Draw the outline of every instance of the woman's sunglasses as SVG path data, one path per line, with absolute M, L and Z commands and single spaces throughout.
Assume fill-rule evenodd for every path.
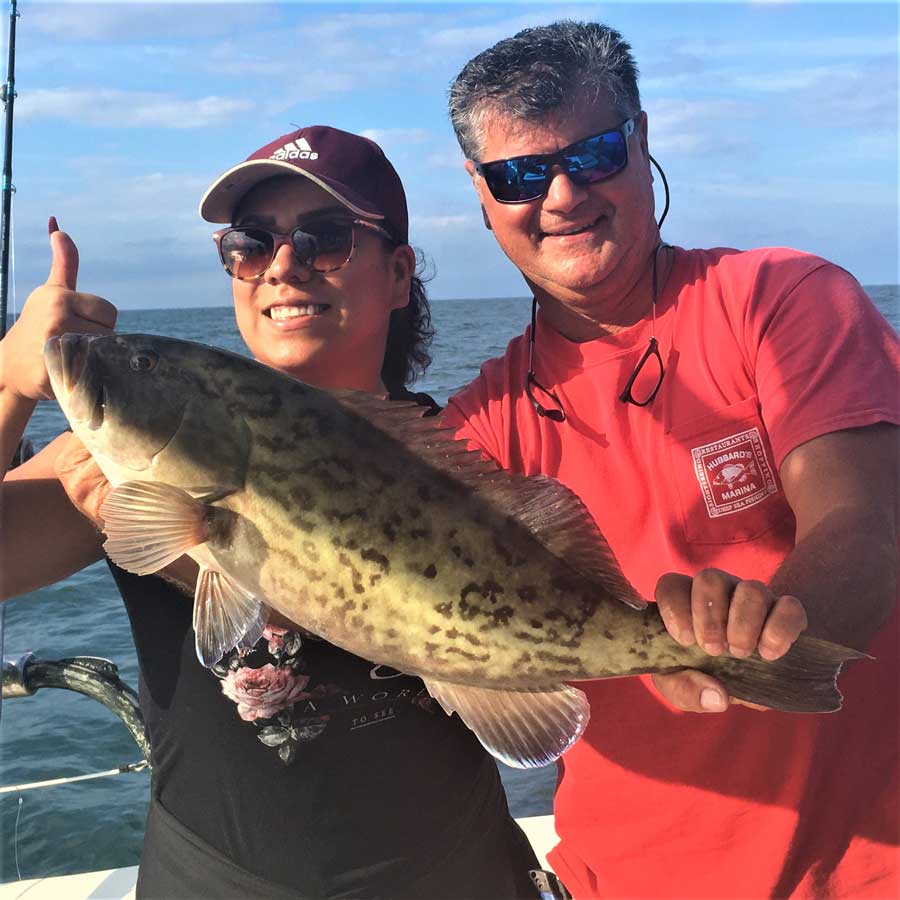
M 628 163 L 627 139 L 635 130 L 634 120 L 630 118 L 614 129 L 585 138 L 554 153 L 519 156 L 507 159 L 475 164 L 475 169 L 484 179 L 492 195 L 498 202 L 510 204 L 528 202 L 546 194 L 556 166 L 578 185 L 593 184 L 610 178 L 624 169 Z
M 289 244 L 298 264 L 323 273 L 335 271 L 348 263 L 355 249 L 355 230 L 357 226 L 371 229 L 392 242 L 393 238 L 385 229 L 367 220 L 356 219 L 352 220 L 323 220 L 306 223 L 285 234 L 272 232 L 259 226 L 240 226 L 223 229 L 213 234 L 223 267 L 232 278 L 244 281 L 252 281 L 262 276 L 270 266 L 279 248 L 284 244 Z

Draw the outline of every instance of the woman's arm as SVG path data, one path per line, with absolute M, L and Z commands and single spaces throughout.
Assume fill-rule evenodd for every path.
M 62 435 L 24 465 L 8 472 L 9 463 L 37 401 L 53 397 L 43 358 L 43 346 L 49 337 L 70 332 L 111 333 L 116 319 L 116 308 L 100 297 L 76 292 L 78 251 L 70 237 L 57 229 L 55 219 L 50 222 L 52 263 L 47 282 L 32 292 L 23 307 L 21 316 L 0 343 L 0 462 L 4 476 L 0 491 L 0 599 L 5 599 L 61 579 L 100 557 L 99 536 L 93 526 L 72 506 L 53 466 L 72 435 Z
M 0 488 L 0 600 L 5 600 L 60 580 L 101 558 L 101 534 L 71 503 L 53 468 L 56 459 L 72 437 L 67 433 L 60 436 L 27 462 L 8 473 Z

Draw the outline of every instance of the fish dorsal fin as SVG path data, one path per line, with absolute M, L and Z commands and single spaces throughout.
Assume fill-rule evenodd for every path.
M 546 691 L 527 692 L 482 688 L 424 679 L 427 690 L 449 716 L 455 711 L 490 753 L 505 764 L 518 768 L 534 768 L 550 764 L 571 747 L 584 731 L 590 715 L 589 705 L 583 691 L 561 684 Z
M 507 478 L 494 478 L 485 491 L 493 499 L 512 509 L 512 516 L 537 537 L 552 553 L 588 578 L 602 585 L 611 596 L 636 609 L 644 609 L 647 605 L 624 575 L 612 550 L 587 508 L 578 496 L 564 484 L 549 476 L 525 476 L 502 472 Z
M 103 529 L 107 536 L 104 548 L 110 558 L 123 569 L 139 575 L 150 574 L 159 571 L 190 550 L 206 541 L 209 535 L 209 521 L 204 503 L 179 488 L 156 482 L 129 481 L 112 490 L 101 506 L 100 513 L 104 523 Z
M 423 417 L 426 408 L 412 402 L 383 400 L 362 392 L 340 391 L 331 392 L 340 405 L 363 418 L 399 442 L 436 469 L 493 503 L 537 538 L 557 557 L 586 577 L 600 583 L 610 595 L 639 610 L 647 605 L 625 577 L 608 543 L 585 505 L 573 491 L 557 480 L 545 475 L 525 476 L 507 472 L 468 447 L 466 442 L 454 438 L 455 429 L 441 426 L 439 418 Z
M 252 647 L 263 633 L 269 614 L 268 607 L 251 592 L 225 573 L 202 565 L 198 575 L 194 601 L 193 622 L 197 657 L 204 666 L 212 667 L 230 650 L 238 646 L 245 648 Z

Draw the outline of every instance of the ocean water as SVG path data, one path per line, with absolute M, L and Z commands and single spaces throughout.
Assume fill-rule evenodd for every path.
M 147 771 L 25 792 L 0 794 L 0 881 L 107 868 L 138 863 L 148 796 L 149 778 Z M 44 689 L 32 697 L 4 701 L 0 718 L 0 786 L 103 771 L 140 759 L 140 754 L 122 723 L 99 703 L 66 691 Z M 63 582 L 7 602 L 3 656 L 12 659 L 29 650 L 39 657 L 100 656 L 117 662 L 122 678 L 136 688 L 137 667 L 127 616 L 104 562 L 97 563 Z M 436 301 L 432 307 L 437 336 L 433 345 L 434 364 L 415 388 L 427 391 L 441 402 L 476 375 L 481 361 L 502 353 L 509 339 L 523 330 L 530 317 L 530 299 L 505 299 Z M 118 325 L 119 331 L 165 334 L 246 353 L 229 309 L 122 311 Z M 551 813 L 555 767 L 525 773 L 500 766 L 514 816 Z M 38 450 L 66 426 L 56 403 L 40 404 L 26 433 Z M 896 330 L 900 331 L 900 286 L 867 286 L 866 290 Z

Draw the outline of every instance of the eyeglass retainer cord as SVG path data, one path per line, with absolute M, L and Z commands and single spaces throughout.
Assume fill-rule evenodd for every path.
M 525 391 L 538 415 L 556 422 L 565 422 L 566 415 L 561 403 L 556 395 L 538 382 L 534 370 L 533 361 L 535 340 L 537 299 L 533 296 L 531 315 L 531 329 L 529 337 L 529 366 L 526 375 Z M 652 302 L 651 307 L 652 318 L 651 337 L 651 347 L 655 339 L 655 314 L 657 299 L 657 260 L 659 249 L 671 246 L 660 240 L 654 249 L 653 260 Z M 661 229 L 670 208 L 670 191 L 664 171 L 656 159 L 648 154 L 650 161 L 657 169 L 663 182 L 665 202 L 663 211 L 657 223 L 657 228 Z M 541 405 L 534 396 L 531 389 L 532 382 L 543 393 L 550 397 L 556 405 L 556 409 L 548 409 Z

